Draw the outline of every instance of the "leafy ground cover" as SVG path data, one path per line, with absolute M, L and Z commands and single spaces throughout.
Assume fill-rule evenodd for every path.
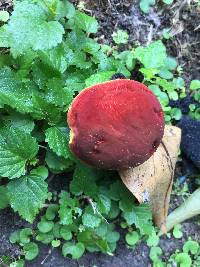
M 129 29 L 115 29 L 110 36 L 111 42 L 102 42 L 101 37 L 97 38 L 98 30 L 103 31 L 95 18 L 88 15 L 87 6 L 81 1 L 76 9 L 69 1 L 24 0 L 15 2 L 13 13 L 1 12 L 0 44 L 2 48 L 0 58 L 0 114 L 1 118 L 0 141 L 0 209 L 10 206 L 26 222 L 10 233 L 10 241 L 17 250 L 13 253 L 2 249 L 2 261 L 4 265 L 23 266 L 26 259 L 26 266 L 40 266 L 41 262 L 31 263 L 38 255 L 41 244 L 47 245 L 50 250 L 43 259 L 46 266 L 54 266 L 45 261 L 52 251 L 61 251 L 63 256 L 78 259 L 86 252 L 90 255 L 100 252 L 111 256 L 115 255 L 117 244 L 124 240 L 130 251 L 144 251 L 148 263 L 148 253 L 153 266 L 199 266 L 199 246 L 196 234 L 197 225 L 193 226 L 192 239 L 186 233 L 184 237 L 185 245 L 181 241 L 166 258 L 159 246 L 158 230 L 153 227 L 150 209 L 146 204 L 140 205 L 123 185 L 115 172 L 97 170 L 86 166 L 77 161 L 68 148 L 69 136 L 69 129 L 66 123 L 66 113 L 73 98 L 84 88 L 97 83 L 109 80 L 114 73 L 122 73 L 125 77 L 139 80 L 146 84 L 157 96 L 164 110 L 166 123 L 175 124 L 185 113 L 199 121 L 200 81 L 196 76 L 188 82 L 185 78 L 183 67 L 179 65 L 177 60 L 167 52 L 166 43 L 166 33 L 155 40 L 150 40 L 146 46 L 131 44 Z M 174 107 L 169 103 L 185 98 L 189 91 L 192 101 L 187 111 Z M 173 232 L 173 236 L 178 240 L 183 236 L 179 225 Z M 2 220 L 6 220 L 7 213 L 3 210 Z M 70 261 L 71 266 L 79 266 L 78 262 Z M 86 262 L 86 266 L 102 264 Z

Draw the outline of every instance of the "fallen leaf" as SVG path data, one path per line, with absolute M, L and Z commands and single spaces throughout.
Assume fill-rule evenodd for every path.
M 174 126 L 170 126 L 166 125 L 162 141 L 157 150 L 147 161 L 140 165 L 136 167 L 125 170 L 120 171 L 119 173 L 122 180 L 126 186 L 138 200 L 140 203 L 145 202 L 149 202 L 151 207 L 153 216 L 155 223 L 161 230 L 164 234 L 166 231 L 166 219 L 168 211 L 171 191 L 172 187 L 174 172 L 175 165 L 177 160 L 178 153 L 180 145 L 181 135 L 181 129 Z

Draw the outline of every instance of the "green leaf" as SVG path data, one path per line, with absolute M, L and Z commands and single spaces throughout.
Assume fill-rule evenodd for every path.
M 178 239 L 182 238 L 183 234 L 181 231 L 182 226 L 179 224 L 178 224 L 174 227 L 173 232 L 173 236 Z
M 75 21 L 74 22 L 75 24 L 78 28 L 83 30 L 87 32 L 88 33 L 96 33 L 98 29 L 98 23 L 94 17 L 89 16 L 84 13 L 77 10 L 76 11 L 74 18 Z
M 36 240 L 42 242 L 44 244 L 49 244 L 54 240 L 54 236 L 52 230 L 51 232 L 45 233 L 41 233 L 39 232 L 36 237 Z
M 162 0 L 163 2 L 164 3 L 168 5 L 172 4 L 174 0 Z
M 139 240 L 140 239 L 139 235 L 136 231 L 132 231 L 134 232 L 127 233 L 125 237 L 126 241 L 128 245 L 132 246 L 136 245 L 136 244 Z
M 20 236 L 20 241 L 22 244 L 26 244 L 30 242 L 30 235 L 31 237 L 33 233 L 31 228 L 25 228 L 21 230 L 20 233 L 19 238 Z
M 62 248 L 62 252 L 65 257 L 69 254 L 70 255 L 72 256 L 72 259 L 78 259 L 84 254 L 85 248 L 83 243 L 79 242 L 75 244 L 71 242 L 68 242 L 64 244 Z
M 8 12 L 3 10 L 1 10 L 0 13 L 0 21 L 5 22 L 7 22 L 9 20 L 9 16 L 10 17 Z
M 15 261 L 10 264 L 9 267 L 24 267 L 25 265 L 25 261 L 22 259 Z
M 46 141 L 51 149 L 59 156 L 61 156 L 67 159 L 71 158 L 70 157 L 69 145 L 69 129 L 66 127 L 50 127 L 52 128 L 48 128 L 45 133 L 46 137 L 45 141 Z
M 51 67 L 61 73 L 64 73 L 68 67 L 74 63 L 74 58 L 75 56 L 73 51 L 66 45 L 60 45 L 50 50 L 40 52 L 40 57 L 43 62 Z
M 117 32 L 114 32 L 112 35 L 113 41 L 117 44 L 127 44 L 129 36 L 127 32 L 123 30 L 117 30 Z
M 151 234 L 148 238 L 147 241 L 147 245 L 151 247 L 152 246 L 157 246 L 159 242 L 159 238 L 156 234 L 155 230 L 153 230 Z
M 188 267 L 192 266 L 192 260 L 190 256 L 186 253 L 178 253 L 175 257 L 175 262 L 180 264 L 180 267 Z
M 155 0 L 140 0 L 140 8 L 144 13 L 148 13 L 151 6 L 154 5 L 155 5 Z
M 168 56 L 165 60 L 165 67 L 169 70 L 175 70 L 177 66 L 177 62 L 175 58 L 169 57 Z
M 55 248 L 59 247 L 61 245 L 61 241 L 59 240 L 53 240 L 51 243 L 52 247 Z
M 111 208 L 111 199 L 105 195 L 101 194 L 99 194 L 98 197 L 97 204 L 97 208 L 100 212 L 100 213 L 104 214 L 108 214 Z
M 171 112 L 172 119 L 173 118 L 176 120 L 180 120 L 182 116 L 182 113 L 180 109 L 178 108 L 173 108 Z
M 73 162 L 69 159 L 66 159 L 62 157 L 58 157 L 54 152 L 48 149 L 46 155 L 45 160 L 48 166 L 51 170 L 56 172 L 65 170 L 72 166 Z
M 9 204 L 9 199 L 8 194 L 7 187 L 2 185 L 1 187 L 0 185 L 0 210 L 6 208 Z
M 34 122 L 29 116 L 18 113 L 11 113 L 10 115 L 3 117 L 4 125 L 7 128 L 12 129 L 16 129 L 16 128 L 26 132 L 30 134 L 34 128 L 35 125 Z
M 190 84 L 190 90 L 195 90 L 200 89 L 200 80 L 192 80 Z
M 60 208 L 58 212 L 59 214 L 60 220 L 60 224 L 65 225 L 69 225 L 73 223 L 73 219 L 78 212 L 79 212 L 76 207 L 77 203 L 78 202 L 74 199 L 70 198 L 70 196 L 68 192 L 62 191 L 59 196 L 60 200 L 59 199 L 60 207 Z
M 98 188 L 95 182 L 95 181 L 98 177 L 96 173 L 95 169 L 92 168 L 88 166 L 81 164 L 77 164 L 73 175 L 73 179 L 70 184 L 70 192 L 71 192 L 76 195 L 79 195 L 83 193 L 88 196 L 93 197 L 97 195 L 98 193 Z
M 63 239 L 67 241 L 72 239 L 72 234 L 68 226 L 65 225 L 61 227 L 60 230 L 60 234 Z
M 19 243 L 20 239 L 20 230 L 15 230 L 17 231 L 12 232 L 9 238 L 9 240 L 12 244 L 17 243 Z
M 152 223 L 151 218 L 152 220 L 152 215 L 150 210 L 148 206 L 146 204 L 142 204 L 138 206 L 132 206 L 132 210 L 131 211 L 123 212 L 123 216 L 128 224 L 130 225 L 135 224 L 137 228 L 139 228 L 142 234 L 145 230 L 145 226 L 149 226 L 150 232 L 152 231 Z
M 16 128 L 17 129 L 10 130 L 6 130 L 4 133 L 0 134 L 0 175 L 4 177 L 8 177 L 10 179 L 17 178 L 25 174 L 26 169 L 25 168 L 27 163 L 33 159 L 36 155 L 38 151 L 38 144 L 36 143 L 36 139 L 30 136 L 30 134 L 24 132 Z
M 10 37 L 6 29 L 6 25 L 5 25 L 1 27 L 0 28 L 0 47 L 4 47 L 8 48 L 10 45 Z
M 101 222 L 101 220 L 97 215 L 88 213 L 84 213 L 82 217 L 82 221 L 84 226 L 91 228 L 95 228 L 99 226 Z
M 200 246 L 198 242 L 192 240 L 188 240 L 188 241 L 184 243 L 183 250 L 183 252 L 188 253 L 190 252 L 193 256 L 194 255 L 198 252 Z
M 40 221 L 37 225 L 38 228 L 41 233 L 46 233 L 50 232 L 53 228 L 54 224 L 52 221 L 47 221 L 43 220 L 45 221 Z
M 74 92 L 65 87 L 64 86 L 61 79 L 56 78 L 52 78 L 52 79 L 48 81 L 47 86 L 48 88 L 46 94 L 46 98 L 48 102 L 58 106 L 65 107 L 66 110 L 72 101 Z
M 62 25 L 57 21 L 47 21 L 48 17 L 45 10 L 39 5 L 31 3 L 27 1 L 21 2 L 16 2 L 15 8 L 10 19 L 6 29 L 10 36 L 10 45 L 12 53 L 15 57 L 25 52 L 30 49 L 37 50 L 46 50 L 56 46 L 62 42 L 62 37 L 64 33 L 64 29 Z
M 20 112 L 24 113 L 27 112 L 31 112 L 32 110 L 31 93 L 32 95 L 33 88 L 30 83 L 24 83 L 16 78 L 14 72 L 12 71 L 8 68 L 4 68 L 0 70 L 0 103 L 6 105 L 8 105 Z
M 33 111 L 31 115 L 36 119 L 41 120 L 47 120 L 50 125 L 53 125 L 59 122 L 61 118 L 61 114 L 60 109 L 51 103 L 48 102 L 44 97 L 44 96 L 38 93 L 39 94 L 33 94 L 32 100 L 33 106 Z
M 159 247 L 151 247 L 150 251 L 150 255 L 149 256 L 152 261 L 157 261 L 162 254 L 162 249 Z
M 145 68 L 150 69 L 158 69 L 162 67 L 167 56 L 166 53 L 166 49 L 164 45 L 161 41 L 156 41 L 154 42 L 153 42 L 149 45 L 146 47 L 137 47 L 135 50 L 135 57 L 143 64 Z
M 159 73 L 159 75 L 160 77 L 168 80 L 168 79 L 172 79 L 173 78 L 173 74 L 168 70 L 164 68 L 162 68 Z
M 23 247 L 23 248 L 25 255 L 25 259 L 29 261 L 30 261 L 36 258 L 39 253 L 39 249 L 37 244 L 32 242 L 29 243 L 24 245 L 26 246 Z
M 47 209 L 45 215 L 46 219 L 51 221 L 55 219 L 56 216 L 59 208 L 59 205 L 55 204 L 51 204 Z
M 45 181 L 48 175 L 48 170 L 44 167 L 39 167 L 36 169 L 32 170 L 30 174 L 14 180 L 8 183 L 8 193 L 10 198 L 10 202 L 13 209 L 19 213 L 22 217 L 29 222 L 33 222 L 35 216 L 44 203 L 48 196 L 47 184 Z
M 108 81 L 110 81 L 110 79 L 115 72 L 116 71 L 107 71 L 103 72 L 99 72 L 90 76 L 90 77 L 85 80 L 86 87 L 88 87 L 96 84 L 101 83 Z

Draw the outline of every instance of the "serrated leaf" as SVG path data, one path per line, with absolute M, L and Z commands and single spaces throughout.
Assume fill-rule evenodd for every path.
M 94 17 L 89 16 L 86 14 L 77 10 L 74 17 L 74 22 L 77 27 L 87 32 L 88 33 L 96 33 L 98 29 L 98 23 Z
M 20 114 L 21 113 L 14 113 L 7 116 L 3 117 L 4 125 L 4 127 L 6 127 L 10 129 L 16 129 L 16 128 L 26 132 L 27 133 L 31 133 L 34 128 L 34 122 L 29 116 Z
M 74 52 L 66 45 L 60 45 L 50 50 L 40 52 L 40 57 L 42 61 L 61 73 L 64 73 L 68 67 L 68 66 L 72 64 L 74 60 Z
M 64 29 L 62 25 L 57 21 L 47 21 L 48 17 L 44 9 L 40 6 L 36 4 L 31 3 L 27 1 L 21 2 L 16 2 L 15 8 L 10 19 L 6 29 L 10 36 L 10 45 L 12 53 L 15 57 L 23 53 L 29 49 L 38 50 L 45 50 L 50 49 L 61 43 L 63 34 L 64 34 Z
M 111 199 L 106 196 L 107 195 L 99 194 L 97 203 L 97 207 L 100 213 L 104 214 L 108 214 L 111 208 Z
M 70 157 L 70 153 L 68 144 L 69 142 L 69 129 L 66 127 L 51 127 L 46 130 L 46 137 L 45 141 L 48 143 L 50 148 L 59 156 L 61 156 L 67 159 L 71 158 Z
M 118 30 L 112 34 L 113 41 L 117 44 L 126 44 L 128 41 L 129 36 L 127 32 L 123 30 Z
M 13 209 L 19 213 L 25 220 L 32 223 L 37 213 L 44 203 L 48 196 L 47 184 L 45 181 L 48 175 L 48 170 L 44 167 L 39 167 L 36 169 L 32 170 L 30 174 L 14 180 L 8 183 L 8 193 L 10 198 L 10 202 Z
M 97 215 L 89 213 L 88 214 L 87 212 L 83 214 L 82 219 L 83 225 L 90 228 L 95 228 L 99 226 L 101 222 L 101 220 Z
M 109 81 L 112 76 L 115 72 L 116 71 L 107 71 L 105 72 L 100 72 L 92 75 L 88 78 L 85 81 L 86 87 L 87 87 L 100 83 L 107 81 Z
M 64 87 L 63 81 L 57 78 L 52 78 L 52 79 L 48 81 L 47 86 L 48 88 L 46 94 L 46 98 L 48 101 L 48 102 L 53 104 L 57 106 L 64 107 L 65 107 L 66 110 L 74 98 L 73 97 L 74 92 L 66 87 Z
M 0 103 L 3 104 L 11 106 L 13 108 L 17 109 L 18 111 L 23 113 L 32 111 L 32 107 L 31 96 L 33 88 L 30 86 L 28 86 L 32 84 L 24 83 L 16 78 L 14 72 L 13 72 L 8 68 L 4 68 L 0 70 Z
M 161 41 L 156 41 L 154 42 L 153 42 L 149 45 L 146 47 L 137 47 L 135 50 L 135 57 L 143 64 L 145 68 L 150 69 L 158 69 L 164 65 L 164 60 L 165 60 L 167 56 L 165 47 Z
M 37 94 L 33 94 L 32 98 L 33 108 L 34 106 L 33 111 L 31 114 L 35 119 L 42 120 L 47 120 L 51 126 L 59 122 L 61 118 L 61 113 L 60 109 L 51 103 L 50 103 L 45 99 L 43 95 L 40 95 L 39 93 Z
M 97 174 L 96 174 L 94 169 L 88 166 L 81 164 L 77 164 L 75 171 L 73 175 L 73 179 L 70 184 L 70 190 L 73 194 L 78 195 L 82 194 L 83 193 L 88 196 L 93 197 L 97 195 L 98 193 L 98 188 L 95 182 L 96 177 L 97 179 Z
M 16 129 L 11 130 L 7 130 L 0 135 L 0 175 L 3 177 L 7 177 L 10 179 L 17 178 L 25 174 L 25 167 L 28 161 L 32 160 L 36 155 L 38 151 L 38 145 L 35 138 L 31 137 L 30 134 L 27 133 L 16 128 Z
M 0 185 L 0 210 L 6 208 L 9 204 L 9 199 L 8 194 L 7 187 L 2 185 L 1 187 Z
M 132 211 L 128 212 L 124 212 L 123 215 L 123 216 L 128 224 L 130 225 L 135 224 L 141 231 L 144 224 L 151 224 L 152 215 L 150 209 L 147 204 L 143 204 L 141 205 L 132 207 Z
M 48 149 L 46 155 L 45 160 L 49 168 L 53 171 L 62 171 L 67 169 L 72 166 L 73 162 L 69 159 L 66 159 L 62 157 L 57 156 L 54 152 Z

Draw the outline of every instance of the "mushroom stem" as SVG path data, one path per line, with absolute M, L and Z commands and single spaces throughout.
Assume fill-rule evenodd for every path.
M 178 127 L 170 126 L 166 125 L 163 138 L 161 143 L 155 153 L 145 162 L 137 167 L 124 170 L 119 172 L 122 180 L 126 186 L 138 200 L 140 203 L 145 202 L 149 202 L 152 210 L 154 220 L 156 224 L 161 230 L 164 233 L 166 233 L 166 219 L 168 211 L 171 191 L 172 187 L 175 165 L 177 160 L 181 137 L 181 131 Z

